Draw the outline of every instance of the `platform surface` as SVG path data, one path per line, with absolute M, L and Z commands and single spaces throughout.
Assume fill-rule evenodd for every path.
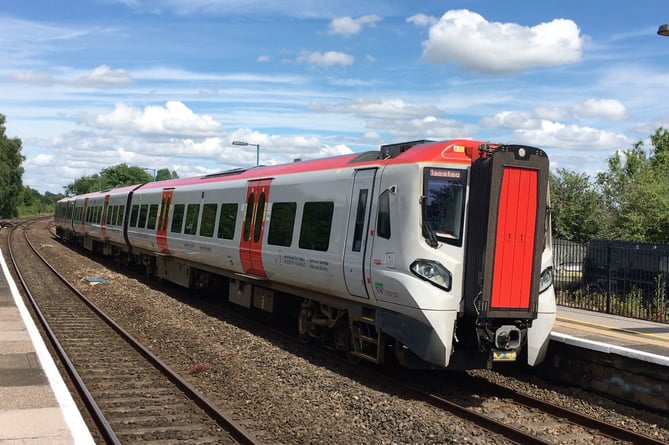
M 558 306 L 558 316 L 551 335 L 551 340 L 568 343 L 589 349 L 593 349 L 625 356 L 662 365 L 669 366 L 669 324 L 640 320 L 602 313 L 582 310 L 562 306 Z
M 0 250 L 0 444 L 23 445 L 43 444 L 58 445 L 78 444 L 82 445 L 95 443 L 76 405 L 34 323 L 9 273 L 6 263 Z

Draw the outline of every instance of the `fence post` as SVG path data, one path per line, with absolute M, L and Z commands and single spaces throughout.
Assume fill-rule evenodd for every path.
M 611 313 L 611 306 L 612 284 L 612 257 L 611 253 L 612 247 L 610 241 L 607 245 L 607 255 L 608 275 L 607 284 L 606 307 L 606 313 Z

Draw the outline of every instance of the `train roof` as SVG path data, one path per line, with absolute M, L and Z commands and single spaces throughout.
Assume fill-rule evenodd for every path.
M 142 186 L 142 190 L 157 188 L 166 188 L 236 179 L 246 179 L 265 178 L 298 173 L 340 169 L 345 168 L 426 162 L 438 162 L 464 164 L 469 165 L 478 155 L 478 148 L 483 142 L 471 140 L 458 139 L 454 140 L 438 142 L 424 140 L 385 145 L 378 151 L 370 151 L 359 153 L 354 153 L 332 157 L 268 166 L 259 166 L 246 169 L 233 169 L 199 177 L 177 179 L 148 183 Z
M 239 179 L 250 180 L 299 173 L 341 169 L 346 168 L 355 168 L 429 162 L 440 162 L 454 164 L 470 165 L 473 160 L 481 156 L 481 147 L 489 147 L 486 142 L 464 139 L 456 139 L 444 141 L 419 140 L 382 145 L 378 151 L 370 151 L 304 161 L 268 166 L 258 166 L 250 168 L 237 168 L 203 176 L 178 179 L 172 179 L 99 191 L 77 196 L 65 198 L 61 201 L 73 199 L 92 198 L 115 194 L 128 193 L 135 190 L 144 190 L 169 188 Z

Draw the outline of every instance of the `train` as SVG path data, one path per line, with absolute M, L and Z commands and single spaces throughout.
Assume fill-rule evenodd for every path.
M 193 289 L 207 289 L 221 299 L 252 310 L 266 312 L 292 321 L 301 340 L 326 343 L 356 362 L 364 360 L 383 365 L 391 359 L 411 369 L 489 369 L 507 361 L 534 366 L 544 360 L 556 315 L 548 182 L 549 160 L 544 150 L 531 146 L 456 139 L 443 141 L 418 140 L 383 145 L 376 150 L 282 164 L 233 169 L 199 177 L 158 181 L 65 197 L 57 202 L 54 217 L 57 234 L 62 240 L 129 265 L 141 266 L 151 276 Z

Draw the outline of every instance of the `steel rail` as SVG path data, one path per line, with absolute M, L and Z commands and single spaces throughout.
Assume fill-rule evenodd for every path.
M 55 333 L 52 329 L 38 305 L 30 290 L 26 281 L 21 273 L 16 260 L 12 246 L 12 239 L 15 229 L 19 226 L 13 225 L 10 229 L 8 236 L 8 253 L 14 269 L 28 299 L 45 332 L 48 339 L 62 363 L 67 373 L 70 377 L 76 389 L 83 401 L 106 443 L 116 445 L 121 443 L 104 415 L 91 394 L 70 358 L 57 338 Z
M 182 391 L 217 423 L 228 431 L 235 440 L 242 444 L 249 445 L 263 445 L 255 436 L 224 412 L 173 370 L 164 362 L 139 342 L 129 333 L 113 320 L 82 293 L 77 289 L 44 258 L 30 241 L 26 233 L 24 233 L 28 245 L 44 264 L 96 314 L 116 332 L 128 342 L 133 348 L 150 362 L 174 384 Z

